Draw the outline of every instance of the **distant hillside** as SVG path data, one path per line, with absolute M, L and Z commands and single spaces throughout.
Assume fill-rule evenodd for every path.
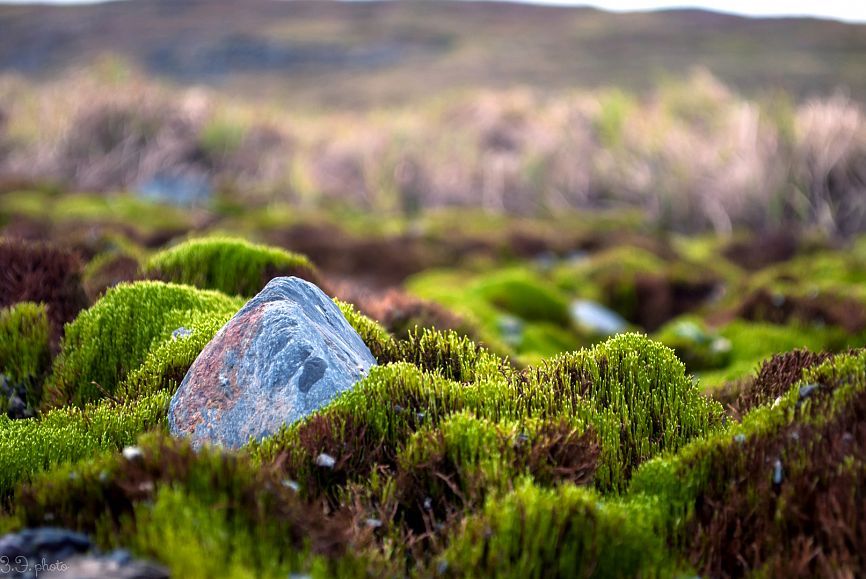
M 585 8 L 546 7 L 504 3 L 433 1 L 355 2 L 252 0 L 136 0 L 125 2 L 78 6 L 0 6 L 0 71 L 16 71 L 28 75 L 48 75 L 72 64 L 85 63 L 113 51 L 146 71 L 183 83 L 191 82 L 212 84 L 253 96 L 258 93 L 279 96 L 297 104 L 346 105 L 399 102 L 445 90 L 527 84 L 553 89 L 610 85 L 641 91 L 664 77 L 684 75 L 697 66 L 705 66 L 724 81 L 748 94 L 781 87 L 799 97 L 828 93 L 840 87 L 859 100 L 866 100 L 866 26 L 811 19 L 751 19 L 694 10 L 616 14 Z

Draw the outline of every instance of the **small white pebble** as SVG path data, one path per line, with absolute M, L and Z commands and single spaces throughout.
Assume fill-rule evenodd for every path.
M 290 479 L 286 479 L 282 481 L 283 486 L 284 486 L 294 491 L 294 492 L 298 492 L 300 489 L 300 484 L 295 481 Z
M 369 518 L 365 520 L 365 524 L 369 527 L 374 528 L 378 528 L 382 526 L 382 521 L 378 519 L 374 518 Z
M 143 454 L 140 448 L 135 446 L 128 446 L 123 449 L 122 454 L 125 459 L 129 461 L 140 459 L 143 455 Z
M 317 457 L 315 462 L 317 466 L 325 468 L 333 468 L 336 463 L 336 459 L 330 455 L 325 453 L 320 453 Z

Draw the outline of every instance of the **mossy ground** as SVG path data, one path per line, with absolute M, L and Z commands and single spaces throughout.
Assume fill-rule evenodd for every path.
M 424 326 L 392 334 L 347 302 L 336 302 L 380 363 L 360 383 L 312 416 L 238 452 L 196 451 L 166 433 L 168 401 L 197 355 L 217 331 L 270 276 L 293 266 L 323 278 L 335 272 L 314 269 L 309 260 L 279 249 L 221 237 L 189 240 L 153 252 L 132 242 L 102 249 L 84 270 L 86 284 L 117 254 L 143 265 L 136 275 L 170 279 L 126 282 L 89 294 L 94 302 L 65 327 L 59 346 L 52 346 L 50 305 L 21 303 L 0 312 L 0 371 L 39 384 L 36 417 L 18 420 L 0 416 L 0 531 L 48 523 L 86 531 L 104 548 L 120 546 L 163 563 L 178 577 L 371 576 L 628 577 L 857 575 L 863 571 L 866 377 L 862 331 L 810 315 L 827 310 L 799 307 L 790 315 L 745 315 L 748 296 L 765 290 L 804 299 L 824 291 L 860 300 L 859 245 L 846 254 L 820 253 L 751 271 L 729 260 L 712 241 L 679 239 L 653 248 L 617 247 L 525 260 L 505 251 L 449 270 L 426 271 L 409 280 L 407 289 L 472 319 L 478 338 Z M 588 335 L 572 323 L 568 307 L 573 299 L 593 299 L 628 318 L 636 331 L 663 321 L 649 336 L 638 331 L 608 337 Z M 664 321 L 642 308 L 650 297 L 664 309 Z M 428 222 L 429 231 L 449 232 L 448 222 Z M 492 236 L 502 222 L 475 232 Z

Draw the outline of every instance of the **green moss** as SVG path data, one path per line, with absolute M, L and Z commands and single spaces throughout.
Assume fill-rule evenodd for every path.
M 106 396 L 112 396 L 123 380 L 146 361 L 149 352 L 161 343 L 172 340 L 172 333 L 180 327 L 195 330 L 196 324 L 206 324 L 208 328 L 213 328 L 214 318 L 208 317 L 232 314 L 242 306 L 242 301 L 213 291 L 199 290 L 192 287 L 158 282 L 137 282 L 132 284 L 121 284 L 110 290 L 94 306 L 83 312 L 67 327 L 60 354 L 55 362 L 53 372 L 46 386 L 49 401 L 55 404 L 71 403 L 79 406 Z
M 591 490 L 564 485 L 555 489 L 543 489 L 528 483 L 523 483 L 504 497 L 490 499 L 481 513 L 468 519 L 459 533 L 450 543 L 438 563 L 438 568 L 453 576 L 480 576 L 526 578 L 537 577 L 671 577 L 675 570 L 662 538 L 654 527 L 655 511 L 643 503 L 623 503 L 616 501 L 603 501 Z
M 800 324 L 778 325 L 769 323 L 735 320 L 717 331 L 719 335 L 730 342 L 731 346 L 729 364 L 717 370 L 698 373 L 704 389 L 713 389 L 727 382 L 747 377 L 757 369 L 762 361 L 776 354 L 802 348 L 806 348 L 813 351 L 826 351 L 837 352 L 862 343 L 862 337 L 850 335 L 840 328 L 832 327 L 805 326 Z
M 475 416 L 468 412 L 457 412 L 435 427 L 425 427 L 415 432 L 397 456 L 398 474 L 402 502 L 406 508 L 421 507 L 427 501 L 427 509 L 444 518 L 457 509 L 467 509 L 479 506 L 486 497 L 500 495 L 511 489 L 515 481 L 522 477 L 530 477 L 536 484 L 551 485 L 566 482 L 586 485 L 592 483 L 597 464 L 598 447 L 594 431 L 583 425 L 576 425 L 566 420 L 508 420 L 497 422 Z
M 142 432 L 163 428 L 171 395 L 163 390 L 127 404 L 119 405 L 109 400 L 81 408 L 70 407 L 48 411 L 40 418 L 12 420 L 0 415 L 0 497 L 8 496 L 15 485 L 50 467 L 83 459 L 106 451 L 118 449 L 133 443 Z
M 23 302 L 11 307 L 0 309 L 0 372 L 16 383 L 37 380 L 43 376 L 50 362 L 50 326 L 45 305 Z
M 144 267 L 145 275 L 167 281 L 189 284 L 204 289 L 214 289 L 230 295 L 252 296 L 262 289 L 271 278 L 282 275 L 294 275 L 307 279 L 315 278 L 314 268 L 306 257 L 277 248 L 253 244 L 242 239 L 222 237 L 214 237 L 188 240 L 172 248 L 161 251 L 149 259 Z
M 142 260 L 144 259 L 144 251 L 127 240 L 115 238 L 111 240 L 111 246 L 97 255 L 86 264 L 82 277 L 82 282 L 86 292 L 92 301 L 96 301 L 108 289 L 119 283 L 138 278 Z
M 164 389 L 173 393 L 180 384 L 193 362 L 215 335 L 234 315 L 233 311 L 212 313 L 206 312 L 191 317 L 188 329 L 190 333 L 159 342 L 156 346 L 150 349 L 141 366 L 130 372 L 114 394 L 116 398 L 131 400 L 143 395 L 151 394 Z
M 354 460 L 380 452 L 393 457 L 419 427 L 436 427 L 454 413 L 464 411 L 493 422 L 561 419 L 577 426 L 591 426 L 598 434 L 601 452 L 595 483 L 602 490 L 622 489 L 636 465 L 664 451 L 674 451 L 693 438 L 705 435 L 721 426 L 722 409 L 718 404 L 700 395 L 671 350 L 642 336 L 625 333 L 594 348 L 565 355 L 518 375 L 503 369 L 495 358 L 483 353 L 470 364 L 472 354 L 444 355 L 441 345 L 430 342 L 436 364 L 425 363 L 427 371 L 406 362 L 374 367 L 367 377 L 320 412 L 316 420 L 295 425 L 256 448 L 256 455 L 273 458 L 283 449 L 301 447 L 300 440 L 314 430 L 326 429 L 327 435 L 317 434 L 322 440 L 327 439 L 335 452 L 352 454 Z M 318 447 L 296 457 L 300 478 L 312 475 L 314 453 L 322 451 Z M 361 461 L 363 468 L 372 468 L 371 459 Z
M 511 267 L 470 277 L 462 272 L 435 271 L 423 273 L 413 277 L 406 283 L 409 290 L 420 297 L 436 302 L 465 318 L 477 329 L 480 340 L 493 351 L 516 354 L 522 363 L 586 345 L 586 341 L 572 328 L 566 296 L 536 271 L 522 267 Z
M 609 305 L 618 305 L 630 310 L 634 298 L 634 280 L 639 275 L 659 275 L 665 272 L 667 266 L 665 262 L 651 252 L 636 247 L 615 247 L 596 254 L 586 259 L 560 265 L 553 271 L 553 280 L 562 290 L 580 295 L 581 297 Z
M 583 418 L 598 429 L 602 444 L 602 456 L 596 480 L 600 489 L 619 489 L 626 483 L 632 470 L 644 461 L 663 452 L 674 451 L 694 438 L 704 436 L 721 427 L 722 407 L 700 394 L 695 383 L 686 375 L 684 366 L 670 349 L 639 334 L 621 334 L 589 350 L 565 354 L 528 371 L 525 378 L 530 393 L 545 401 L 537 405 L 550 408 L 545 413 L 562 413 Z
M 730 363 L 732 357 L 731 342 L 717 333 L 707 329 L 705 325 L 698 320 L 690 317 L 681 317 L 665 325 L 653 337 L 674 350 L 690 371 L 709 370 L 725 367 Z
M 398 341 L 397 360 L 408 362 L 422 369 L 438 373 L 447 378 L 462 382 L 472 382 L 489 378 L 493 379 L 508 375 L 512 371 L 507 361 L 475 343 L 467 337 L 461 336 L 453 331 L 441 331 L 425 328 L 415 328 L 405 340 Z
M 568 304 L 566 299 L 553 287 L 539 279 L 538 275 L 526 270 L 515 269 L 502 271 L 483 277 L 473 289 L 481 297 L 494 306 L 501 310 L 527 320 L 552 322 L 565 327 L 569 324 Z
M 80 194 L 58 196 L 50 192 L 36 191 L 21 191 L 4 195 L 0 201 L 0 215 L 19 216 L 56 223 L 79 223 L 83 222 L 120 224 L 146 233 L 156 231 L 189 229 L 192 221 L 189 215 L 177 208 L 145 201 L 130 195 L 102 195 Z

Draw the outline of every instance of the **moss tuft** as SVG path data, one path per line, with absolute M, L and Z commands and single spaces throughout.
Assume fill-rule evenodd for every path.
M 469 339 L 452 331 L 438 331 L 434 329 L 417 328 L 410 333 L 408 338 L 399 342 L 396 358 L 401 361 L 409 362 L 424 370 L 436 372 L 449 379 L 461 382 L 474 382 L 480 379 L 506 377 L 512 372 L 506 360 L 486 350 Z
M 12 307 L 0 309 L 0 373 L 15 382 L 35 382 L 44 375 L 50 362 L 50 326 L 47 314 L 47 309 L 44 305 L 27 302 L 22 302 Z
M 172 440 L 160 434 L 141 438 L 135 455 L 104 455 L 42 475 L 16 493 L 15 514 L 21 525 L 41 524 L 47 518 L 62 526 L 94 534 L 98 544 L 105 548 L 124 546 L 169 566 L 172 575 L 196 577 L 227 576 L 283 576 L 295 572 L 310 572 L 317 576 L 356 576 L 365 568 L 348 550 L 352 533 L 345 511 L 326 516 L 320 507 L 306 502 L 290 487 L 284 484 L 274 469 L 256 469 L 244 455 L 227 454 L 211 447 L 194 452 L 187 442 Z M 174 548 L 165 549 L 167 539 Z
M 136 402 L 120 405 L 108 400 L 80 409 L 72 407 L 47 411 L 39 419 L 12 420 L 0 415 L 0 497 L 7 497 L 16 484 L 54 466 L 90 457 L 105 451 L 116 450 L 133 443 L 140 434 L 149 430 L 164 428 L 165 420 L 171 395 L 164 391 L 140 398 Z
M 437 564 L 438 570 L 448 576 L 489 576 L 522 578 L 545 577 L 661 577 L 674 575 L 675 567 L 670 561 L 663 539 L 654 528 L 654 510 L 641 503 L 602 502 L 592 490 L 565 485 L 552 489 L 544 489 L 525 482 L 504 497 L 489 499 L 482 512 L 469 518 L 458 535 L 450 543 Z
M 192 239 L 158 253 L 148 260 L 143 270 L 146 277 L 191 285 L 204 289 L 214 289 L 230 295 L 251 296 L 259 292 L 272 278 L 280 276 L 296 276 L 313 282 L 317 281 L 315 269 L 306 257 L 277 248 L 254 244 L 238 238 L 211 237 L 211 238 Z
M 46 304 L 53 331 L 53 338 L 56 342 L 62 334 L 63 324 L 71 320 L 83 308 L 87 306 L 87 298 L 81 284 L 81 265 L 77 256 L 66 250 L 47 244 L 39 244 L 5 239 L 0 241 L 0 283 L 3 290 L 0 294 L 0 307 L 8 306 L 24 301 Z
M 148 354 L 160 344 L 184 337 L 173 338 L 173 333 L 180 328 L 195 330 L 201 323 L 212 329 L 215 317 L 231 315 L 242 306 L 242 301 L 214 291 L 200 290 L 187 286 L 148 281 L 123 284 L 109 290 L 102 299 L 67 326 L 61 351 L 54 365 L 53 373 L 46 386 L 48 401 L 53 404 L 74 404 L 79 406 L 106 396 L 113 396 L 125 378 L 147 361 Z M 170 360 L 148 361 L 148 369 L 163 364 L 173 364 Z M 163 346 L 169 350 L 175 350 L 170 346 Z M 197 336 L 204 336 L 203 330 Z
M 541 407 L 551 414 L 568 413 L 584 418 L 597 428 L 602 441 L 602 460 L 597 475 L 597 484 L 601 489 L 623 488 L 632 470 L 642 462 L 660 453 L 674 451 L 694 438 L 704 436 L 721 426 L 723 411 L 719 404 L 701 395 L 695 383 L 686 375 L 684 366 L 670 349 L 639 334 L 620 334 L 591 349 L 562 355 L 526 372 L 523 378 L 526 396 L 536 396 L 542 400 Z
M 50 345 L 51 330 L 45 305 L 23 302 L 10 308 L 0 309 L 0 390 L 0 414 L 7 414 L 11 417 L 22 417 L 31 415 L 41 402 L 42 392 L 42 382 L 48 370 L 51 358 Z
M 802 372 L 802 378 L 773 403 L 756 406 L 729 429 L 686 446 L 680 453 L 648 462 L 635 474 L 630 491 L 636 496 L 651 497 L 665 508 L 666 525 L 672 545 L 686 554 L 700 573 L 708 576 L 781 575 L 807 576 L 854 575 L 864 566 L 862 550 L 853 542 L 841 537 L 862 537 L 866 531 L 862 491 L 866 477 L 866 428 L 866 352 L 838 355 Z

